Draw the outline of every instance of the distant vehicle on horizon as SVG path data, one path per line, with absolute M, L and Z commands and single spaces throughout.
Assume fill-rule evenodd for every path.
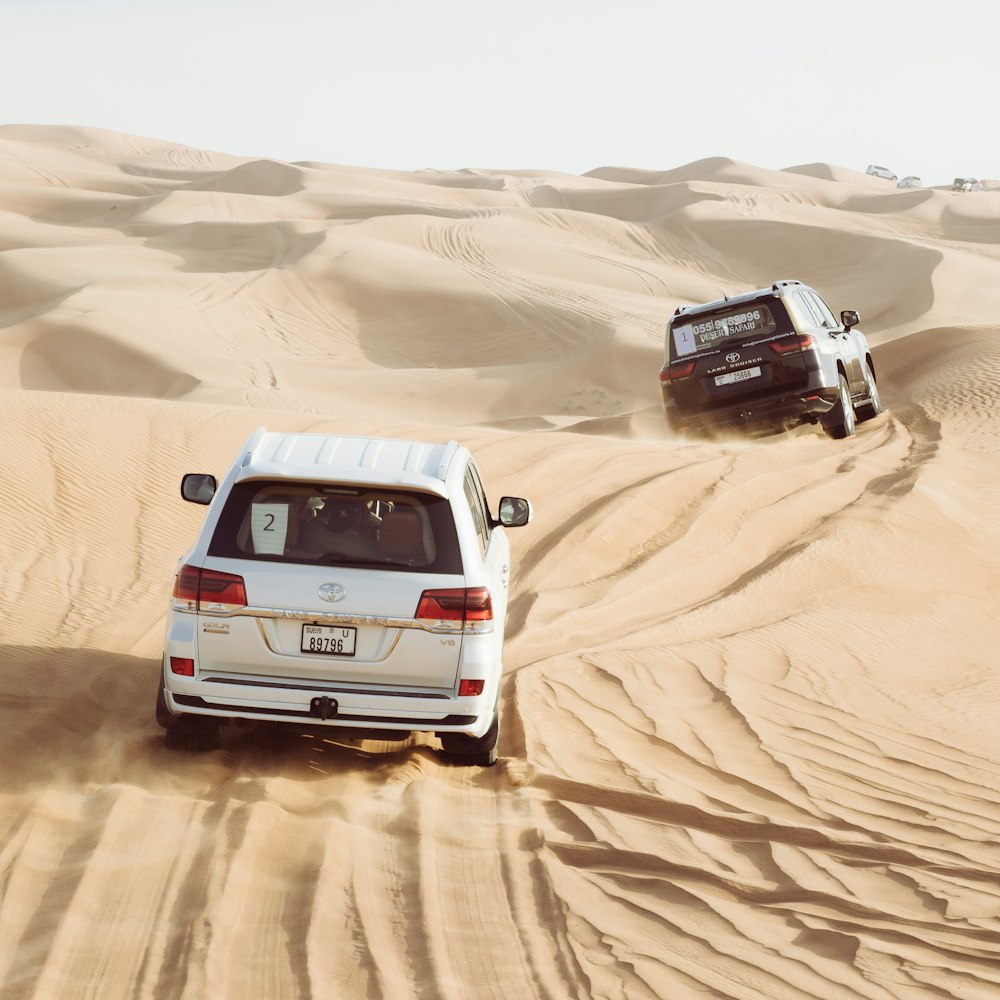
M 983 189 L 980 181 L 972 177 L 955 177 L 952 187 L 953 191 L 975 191 Z
M 897 188 L 922 188 L 922 183 L 921 178 L 916 176 L 907 176 L 898 181 Z
M 897 175 L 887 168 L 882 166 L 873 165 L 869 165 L 866 170 L 866 174 L 879 177 L 893 182 L 897 182 Z
M 659 373 L 664 417 L 674 433 L 709 433 L 720 429 L 770 433 L 807 423 L 820 424 L 833 439 L 854 436 L 857 423 L 883 412 L 872 359 L 865 335 L 856 328 L 861 319 L 855 309 L 842 310 L 839 321 L 816 291 L 796 280 L 778 280 L 767 288 L 703 304 L 679 307 L 669 322 L 665 339 L 665 358 Z

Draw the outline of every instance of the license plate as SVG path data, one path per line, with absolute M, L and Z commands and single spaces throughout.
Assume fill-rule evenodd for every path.
M 757 377 L 761 375 L 761 368 L 758 366 L 748 368 L 716 376 L 715 383 L 718 386 L 735 383 Z
M 355 655 L 356 635 L 357 630 L 353 628 L 330 627 L 326 626 L 302 625 L 301 652 L 331 655 L 351 656 Z

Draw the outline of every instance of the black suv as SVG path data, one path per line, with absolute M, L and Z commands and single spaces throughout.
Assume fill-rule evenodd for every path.
M 857 311 L 844 309 L 838 322 L 818 292 L 796 280 L 778 280 L 768 288 L 700 305 L 678 307 L 668 326 L 665 347 L 665 360 L 659 374 L 664 412 L 669 427 L 676 432 L 700 432 L 741 427 L 750 430 L 771 431 L 818 421 L 834 439 L 854 435 L 856 421 L 868 420 L 882 411 L 870 349 L 862 332 L 855 327 L 860 321 Z

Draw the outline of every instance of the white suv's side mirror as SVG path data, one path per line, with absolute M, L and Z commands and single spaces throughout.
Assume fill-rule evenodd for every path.
M 500 498 L 499 507 L 499 524 L 505 527 L 513 527 L 524 526 L 531 521 L 533 512 L 530 502 L 526 499 L 508 496 Z
M 841 321 L 845 329 L 849 330 L 860 323 L 860 318 L 859 313 L 855 310 L 843 310 L 841 313 Z
M 184 499 L 190 502 L 205 505 L 209 504 L 214 496 L 217 489 L 217 481 L 214 475 L 208 474 L 187 474 L 182 477 L 181 488 L 181 494 Z

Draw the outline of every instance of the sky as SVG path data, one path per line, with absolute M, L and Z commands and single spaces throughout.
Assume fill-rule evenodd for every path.
M 757 0 L 146 0 L 0 0 L 0 124 L 70 124 L 107 129 L 242 156 L 402 170 L 471 168 L 542 170 L 580 174 L 607 165 L 662 171 L 716 155 L 771 169 L 822 162 L 862 171 L 871 163 L 939 185 L 959 176 L 1000 179 L 1000 142 L 993 112 L 1000 89 L 1000 2 L 973 0 L 937 7 L 884 0 Z

